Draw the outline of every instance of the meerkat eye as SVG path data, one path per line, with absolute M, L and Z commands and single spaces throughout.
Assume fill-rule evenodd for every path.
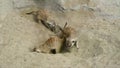
M 75 41 L 72 41 L 72 43 L 75 43 Z

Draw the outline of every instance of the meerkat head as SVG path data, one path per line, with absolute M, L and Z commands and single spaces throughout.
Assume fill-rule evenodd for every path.
M 77 44 L 77 39 L 66 38 L 65 43 L 66 47 L 70 47 L 78 45 Z

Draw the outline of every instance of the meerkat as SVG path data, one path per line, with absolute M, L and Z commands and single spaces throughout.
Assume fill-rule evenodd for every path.
M 42 10 L 34 11 L 27 13 L 25 14 L 33 14 L 35 19 L 37 23 L 41 23 L 40 22 L 47 28 L 56 34 L 62 29 L 60 26 L 55 23 L 55 21 L 51 20 L 53 21 L 48 21 L 48 19 L 50 15 L 50 13 L 45 9 L 40 9 Z
M 33 14 L 34 15 L 36 20 L 39 24 L 40 21 L 45 27 L 49 29 L 53 32 L 60 38 L 62 39 L 65 38 L 65 41 L 64 39 L 66 46 L 66 47 L 70 47 L 75 46 L 78 48 L 79 48 L 78 45 L 77 38 L 78 40 L 78 35 L 76 34 L 78 34 L 76 30 L 73 28 L 69 26 L 65 26 L 68 24 L 66 23 L 64 27 L 65 28 L 62 28 L 54 22 L 52 22 L 52 23 L 48 21 L 49 14 L 48 14 L 47 10 L 43 9 L 38 11 L 33 11 L 29 13 L 25 13 L 28 14 Z M 46 46 L 48 45 L 43 45 Z
M 68 26 L 65 26 L 67 25 L 67 21 L 66 24 L 63 29 L 62 30 L 63 35 L 62 33 L 62 35 L 65 39 L 65 43 L 66 47 L 71 47 L 76 46 L 77 49 L 79 49 L 78 42 L 78 33 L 76 29 L 72 27 Z
M 43 44 L 39 46 L 34 48 L 34 51 L 40 53 L 50 53 L 54 54 L 62 52 L 61 51 L 61 49 L 63 45 L 63 41 L 64 43 L 63 39 L 60 39 L 60 38 L 56 36 L 53 36 L 51 37 Z
M 67 22 L 66 22 L 63 28 L 58 25 L 59 26 L 55 25 L 54 24 L 54 28 L 56 31 L 56 34 L 59 38 L 64 39 L 64 45 L 65 43 L 64 47 L 69 49 L 70 48 L 74 46 L 78 49 L 79 49 L 78 42 L 78 36 L 79 38 L 78 31 L 76 29 L 70 26 L 67 26 Z M 57 28 L 60 27 L 59 29 Z M 55 31 L 52 32 L 54 32 L 55 34 Z

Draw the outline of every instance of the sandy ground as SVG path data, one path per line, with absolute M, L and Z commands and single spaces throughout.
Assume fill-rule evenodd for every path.
M 114 4 L 111 0 L 107 3 L 106 4 L 107 0 L 103 1 L 101 0 L 102 4 L 101 6 L 101 2 L 98 7 L 100 8 L 98 9 L 95 8 L 93 11 L 91 8 L 82 7 L 81 9 L 72 11 L 66 9 L 64 13 L 56 9 L 55 10 L 48 8 L 51 12 L 51 19 L 55 21 L 57 23 L 62 26 L 64 25 L 66 21 L 72 26 L 76 28 L 79 32 L 79 44 L 80 48 L 78 52 L 73 48 L 72 52 L 68 53 L 51 54 L 47 54 L 31 52 L 31 49 L 35 46 L 42 45 L 40 44 L 44 43 L 50 36 L 55 35 L 47 29 L 41 24 L 39 24 L 34 21 L 32 16 L 24 14 L 27 12 L 38 9 L 38 4 L 40 6 L 39 7 L 43 7 L 46 3 L 45 4 L 40 1 L 39 2 L 41 3 L 35 2 L 32 0 L 20 0 L 22 1 L 16 0 L 0 0 L 0 50 L 0 68 L 120 68 L 120 19 L 119 8 L 120 4 L 116 4 L 118 0 L 116 0 L 115 5 L 117 5 L 118 6 L 111 5 Z M 49 3 L 52 4 L 56 0 L 53 0 Z M 95 5 L 89 5 L 93 7 Z M 107 8 L 109 9 L 105 9 L 105 5 Z M 56 6 L 53 4 L 52 7 Z

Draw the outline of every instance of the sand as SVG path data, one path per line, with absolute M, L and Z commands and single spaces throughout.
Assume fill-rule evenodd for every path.
M 119 12 L 120 6 L 120 1 L 118 0 L 113 1 L 111 0 L 109 2 L 106 0 L 97 1 L 91 0 L 89 3 L 88 1 L 82 2 L 82 0 L 80 0 L 80 8 L 69 7 L 63 4 L 62 4 L 65 8 L 65 10 L 61 11 L 60 10 L 62 9 L 57 9 L 61 6 L 56 7 L 56 3 L 58 0 L 45 1 L 44 3 L 42 0 L 37 1 L 35 0 L 0 0 L 0 52 L 0 68 L 120 68 L 120 16 Z M 27 15 L 24 13 L 29 12 L 35 10 L 42 8 L 40 7 L 49 9 L 51 12 L 51 19 L 55 21 L 57 23 L 62 26 L 67 22 L 68 22 L 68 24 L 76 28 L 79 32 L 79 46 L 80 48 L 77 52 L 75 48 L 73 48 L 72 52 L 63 53 L 55 54 L 48 54 L 32 52 L 33 47 L 43 44 L 50 36 L 54 35 L 53 33 L 46 28 L 40 23 L 36 23 L 31 15 Z M 83 5 L 86 3 L 88 5 Z M 71 1 L 70 4 L 72 4 Z

